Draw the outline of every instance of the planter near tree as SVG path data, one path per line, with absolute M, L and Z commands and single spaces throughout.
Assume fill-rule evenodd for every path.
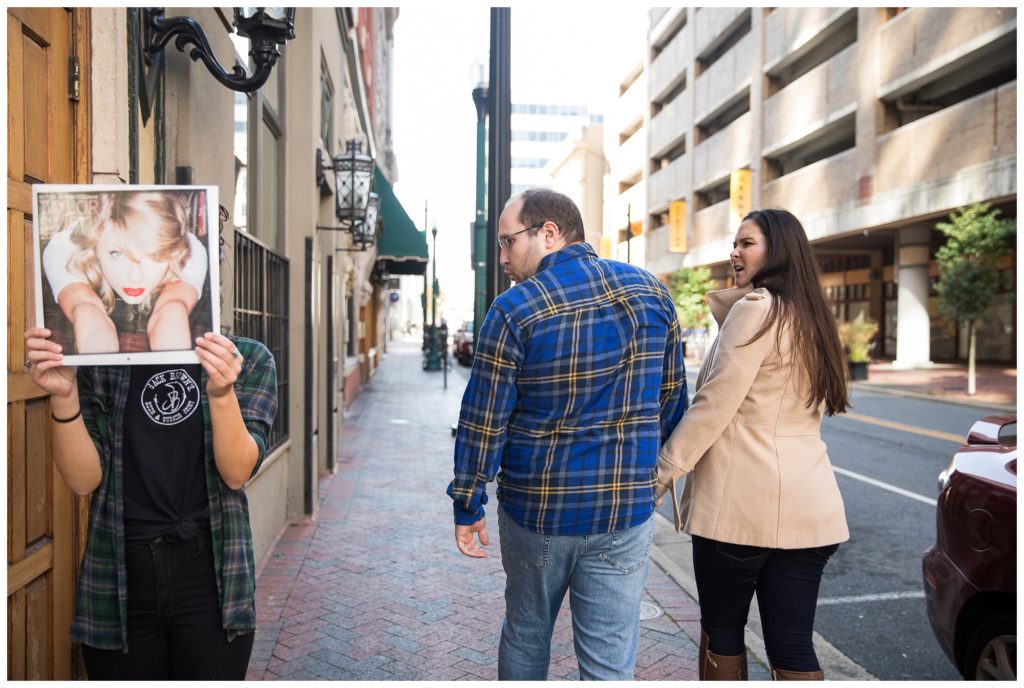
M 868 364 L 870 359 L 871 343 L 879 328 L 878 322 L 866 317 L 862 311 L 853 321 L 840 323 L 838 327 L 840 340 L 847 352 L 849 370 L 851 380 L 868 380 Z

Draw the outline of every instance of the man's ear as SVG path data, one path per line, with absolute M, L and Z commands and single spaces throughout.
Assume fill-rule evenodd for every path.
M 545 245 L 546 249 L 551 249 L 557 246 L 562 237 L 559 227 L 554 223 L 549 221 L 541 228 L 544 233 Z

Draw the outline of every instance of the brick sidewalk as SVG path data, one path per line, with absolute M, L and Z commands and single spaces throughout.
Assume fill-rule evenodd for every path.
M 976 395 L 967 395 L 967 364 L 935 364 L 929 368 L 906 370 L 894 369 L 890 363 L 870 363 L 868 380 L 856 383 L 858 387 L 868 391 L 895 392 L 910 393 L 933 399 L 981 406 L 1002 407 L 1015 407 L 1017 398 L 1017 372 L 1015 368 L 1004 366 L 978 365 L 976 369 Z
M 316 522 L 287 527 L 265 562 L 257 580 L 257 636 L 247 679 L 488 680 L 497 678 L 497 646 L 504 609 L 504 582 L 492 493 L 489 559 L 473 561 L 459 554 L 454 545 L 451 504 L 444 490 L 451 477 L 453 441 L 449 427 L 456 421 L 465 380 L 450 372 L 448 391 L 442 390 L 441 374 L 421 371 L 419 345 L 395 341 L 383 365 L 358 397 L 346 422 L 338 473 L 322 477 L 320 510 Z M 652 562 L 644 600 L 662 614 L 642 622 L 636 677 L 647 680 L 695 680 L 699 613 L 695 601 Z M 578 671 L 573 650 L 571 622 L 566 603 L 555 624 L 550 679 L 577 679 Z

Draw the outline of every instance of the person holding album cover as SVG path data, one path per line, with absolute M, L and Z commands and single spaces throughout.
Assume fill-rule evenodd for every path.
M 201 241 L 190 230 L 190 193 L 154 191 L 99 193 L 94 214 L 68 213 L 42 251 L 42 267 L 54 299 L 72 327 L 74 352 L 79 354 L 179 350 L 190 348 L 189 316 L 202 295 L 208 264 L 207 252 Z
M 63 346 L 52 340 L 52 330 L 36 326 L 26 332 L 27 362 L 34 383 L 50 394 L 52 451 L 59 474 L 77 495 L 91 495 L 88 537 L 80 567 L 71 637 L 81 643 L 87 674 L 92 680 L 244 680 L 252 648 L 256 623 L 254 604 L 255 565 L 245 485 L 262 463 L 277 408 L 275 360 L 265 346 L 257 341 L 207 332 L 193 344 L 200 363 L 71 367 L 64 363 Z M 111 293 L 159 303 L 157 277 L 130 285 L 103 269 Z M 182 266 L 188 261 L 178 252 L 172 259 Z

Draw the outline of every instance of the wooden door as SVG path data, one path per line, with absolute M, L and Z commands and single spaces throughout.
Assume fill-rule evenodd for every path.
M 82 73 L 78 95 L 69 90 L 74 56 L 87 67 L 88 14 L 86 10 L 26 8 L 7 10 L 8 62 L 8 205 L 7 209 L 8 289 L 7 517 L 8 539 L 8 680 L 69 679 L 79 673 L 74 661 L 70 630 L 78 563 L 84 536 L 86 500 L 74 498 L 53 465 L 50 442 L 51 419 L 47 396 L 33 384 L 24 367 L 24 331 L 35 321 L 31 183 L 71 183 L 88 181 L 87 77 Z

